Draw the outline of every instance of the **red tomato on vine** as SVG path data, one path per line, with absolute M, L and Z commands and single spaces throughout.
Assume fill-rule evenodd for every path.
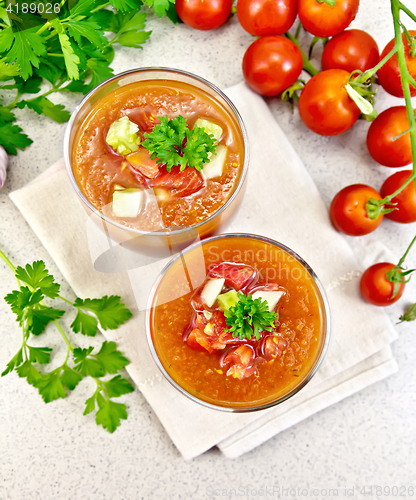
M 363 72 L 375 66 L 379 61 L 380 55 L 377 43 L 369 34 L 364 31 L 356 29 L 350 29 L 342 32 L 336 35 L 327 42 L 322 53 L 322 70 L 333 69 L 344 69 L 350 73 L 357 69 Z
M 412 160 L 412 154 L 410 137 L 410 133 L 397 137 L 410 128 L 405 106 L 396 106 L 385 110 L 377 116 L 370 126 L 367 135 L 367 144 L 368 150 L 373 159 L 382 165 L 394 168 L 408 165 Z
M 349 96 L 344 86 L 348 83 L 350 74 L 346 71 L 341 69 L 331 69 L 319 73 L 311 78 L 306 84 L 301 93 L 299 100 L 299 114 L 305 125 L 313 131 L 321 135 L 330 136 L 341 134 L 353 126 L 360 116 L 361 112 L 357 105 Z
M 373 231 L 379 226 L 383 219 L 382 214 L 374 220 L 370 219 L 367 213 L 366 206 L 367 202 L 370 198 L 381 199 L 380 195 L 376 190 L 369 186 L 361 184 L 354 184 L 344 188 L 335 195 L 330 207 L 330 214 L 331 222 L 337 230 L 351 236 L 361 236 L 369 233 Z
M 365 300 L 376 306 L 387 306 L 399 300 L 403 294 L 405 287 L 405 283 L 403 282 L 399 283 L 396 295 L 394 292 L 395 284 L 387 279 L 387 272 L 395 268 L 394 264 L 383 262 L 374 265 L 368 268 L 363 274 L 360 281 L 360 291 Z
M 237 5 L 237 16 L 242 27 L 249 33 L 256 36 L 273 35 L 282 35 L 291 28 L 297 16 L 297 8 L 298 0 L 238 0 Z
M 258 39 L 249 46 L 244 56 L 242 65 L 243 73 L 247 85 L 255 91 L 266 96 L 273 96 L 278 94 L 293 84 L 297 79 L 302 71 L 303 63 L 301 51 L 293 42 L 282 36 L 266 36 Z
M 396 204 L 396 209 L 384 215 L 394 221 L 402 223 L 409 223 L 416 222 L 416 195 L 415 182 L 413 180 L 396 196 L 390 201 Z M 380 193 L 383 198 L 392 194 L 406 182 L 412 174 L 412 170 L 401 170 L 388 177 L 381 187 Z
M 378 70 L 377 74 L 379 82 L 384 89 L 393 96 L 400 97 L 404 97 L 400 76 L 400 70 L 396 53 Z M 416 55 L 411 57 L 410 53 L 411 47 L 403 33 L 402 38 L 404 46 L 405 60 L 409 73 L 414 80 L 416 80 Z M 386 46 L 382 52 L 381 59 L 385 57 L 390 52 L 394 46 L 396 40 L 392 39 Z M 416 96 L 416 88 L 410 86 L 410 90 L 411 96 Z M 409 30 L 410 36 L 415 37 L 416 35 L 416 30 Z
M 346 29 L 355 18 L 359 7 L 359 0 L 337 0 L 334 6 L 328 5 L 325 1 L 319 2 L 316 0 L 299 0 L 298 9 L 298 13 L 300 21 L 305 29 L 310 33 L 319 37 L 328 37 L 333 36 Z
M 175 7 L 178 15 L 184 23 L 193 28 L 201 30 L 209 30 L 217 28 L 226 22 L 230 15 L 232 6 L 232 0 L 176 0 Z

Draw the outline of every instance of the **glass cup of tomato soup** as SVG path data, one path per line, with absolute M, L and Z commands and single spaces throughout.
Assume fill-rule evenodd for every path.
M 214 236 L 192 245 L 172 259 L 162 271 L 154 285 L 149 298 L 146 316 L 147 339 L 155 362 L 167 380 L 183 394 L 209 408 L 233 412 L 248 412 L 268 408 L 287 400 L 305 386 L 316 372 L 324 357 L 329 342 L 330 328 L 329 308 L 324 290 L 316 275 L 306 262 L 292 250 L 278 242 L 261 236 L 240 233 Z
M 168 68 L 141 68 L 124 72 L 108 79 L 93 89 L 81 102 L 72 115 L 65 137 L 65 157 L 68 173 L 74 188 L 87 211 L 111 238 L 141 252 L 153 254 L 169 255 L 197 240 L 219 232 L 233 216 L 243 197 L 248 163 L 248 139 L 242 119 L 232 102 L 215 86 L 202 78 L 187 72 Z M 168 122 L 183 116 L 189 129 L 201 128 L 215 140 L 216 152 L 208 154 L 208 162 L 204 162 L 202 171 L 184 164 L 182 169 L 177 165 L 170 167 L 143 146 L 145 138 L 166 116 Z M 175 146 L 181 156 L 185 155 Z

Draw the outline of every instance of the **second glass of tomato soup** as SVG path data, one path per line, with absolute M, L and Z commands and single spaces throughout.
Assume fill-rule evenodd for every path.
M 261 236 L 240 233 L 214 236 L 189 247 L 169 263 L 161 273 L 151 292 L 147 308 L 146 325 L 148 343 L 156 364 L 170 383 L 190 399 L 210 408 L 234 412 L 248 412 L 268 408 L 287 400 L 305 386 L 316 372 L 324 357 L 329 342 L 330 328 L 329 308 L 323 287 L 314 272 L 304 260 L 289 248 L 278 242 Z
M 114 76 L 93 89 L 81 102 L 72 116 L 65 136 L 65 157 L 68 173 L 74 188 L 87 211 L 113 239 L 143 253 L 169 255 L 197 240 L 220 232 L 233 215 L 243 198 L 248 164 L 248 139 L 241 117 L 229 98 L 211 83 L 193 74 L 170 68 L 139 68 Z

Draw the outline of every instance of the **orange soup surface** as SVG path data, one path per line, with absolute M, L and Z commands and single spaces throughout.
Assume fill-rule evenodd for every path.
M 150 326 L 153 345 L 160 361 L 168 375 L 187 392 L 197 398 L 217 406 L 244 408 L 266 405 L 286 395 L 302 383 L 314 367 L 323 349 L 326 324 L 324 318 L 322 297 L 309 271 L 290 254 L 266 241 L 245 237 L 229 237 L 202 243 L 205 265 L 201 286 L 191 291 L 193 278 L 201 274 L 200 266 L 201 260 L 196 249 L 186 254 L 186 273 L 182 265 L 182 259 L 178 259 L 167 271 L 158 286 L 150 316 Z M 277 298 L 273 311 L 276 316 L 272 329 L 262 332 L 258 340 L 253 337 L 249 340 L 232 337 L 227 323 L 221 298 L 227 293 L 232 295 L 239 294 L 268 297 L 270 303 Z M 208 282 L 224 279 L 220 294 L 212 305 L 204 302 L 204 290 Z
M 147 80 L 126 85 L 110 93 L 95 104 L 77 131 L 72 152 L 72 163 L 75 180 L 88 201 L 103 214 L 123 225 L 137 230 L 156 231 L 168 227 L 188 227 L 205 220 L 216 212 L 231 196 L 240 178 L 244 159 L 243 137 L 234 116 L 220 103 L 192 85 L 168 80 Z M 207 180 L 202 173 L 188 166 L 181 173 L 175 165 L 170 173 L 155 160 L 151 160 L 148 151 L 140 146 L 139 151 L 128 155 L 119 155 L 106 141 L 107 134 L 112 123 L 125 116 L 139 128 L 139 137 L 144 140 L 143 134 L 151 131 L 159 122 L 158 117 L 167 116 L 172 119 L 180 115 L 187 119 L 188 128 L 193 128 L 198 118 L 209 121 L 223 129 L 217 144 L 226 147 L 226 160 L 221 175 Z M 118 217 L 112 211 L 112 200 L 115 189 L 144 188 L 144 205 L 137 217 Z

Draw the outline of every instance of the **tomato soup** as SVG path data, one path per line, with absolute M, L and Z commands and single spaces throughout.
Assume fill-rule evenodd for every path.
M 90 204 L 107 217 L 126 227 L 141 231 L 159 231 L 165 228 L 188 227 L 200 223 L 215 214 L 227 201 L 235 190 L 241 177 L 245 158 L 244 138 L 236 118 L 219 100 L 188 83 L 166 79 L 150 79 L 126 84 L 102 97 L 92 107 L 79 126 L 72 143 L 71 158 L 72 169 L 75 181 Z M 106 139 L 112 124 L 125 116 L 138 130 L 137 135 L 143 142 L 143 134 L 151 132 L 161 116 L 166 116 L 170 119 L 180 116 L 185 117 L 189 128 L 193 128 L 199 119 L 220 129 L 218 144 L 223 150 L 225 160 L 220 174 L 209 178 L 194 168 L 188 167 L 181 171 L 175 166 L 170 173 L 156 159 L 152 162 L 147 151 L 140 146 L 138 151 L 125 155 L 120 154 L 107 143 Z M 113 203 L 115 190 L 142 190 L 141 209 L 137 215 L 121 216 L 114 210 Z
M 328 342 L 329 322 L 326 300 L 321 286 L 313 273 L 298 256 L 285 247 L 266 238 L 248 235 L 223 235 L 205 240 L 199 247 L 195 245 L 167 267 L 156 285 L 148 313 L 147 326 L 151 349 L 162 371 L 173 384 L 193 399 L 213 407 L 238 411 L 248 411 L 271 406 L 295 393 L 311 378 L 323 357 Z M 237 297 L 269 305 L 272 319 L 268 327 L 249 339 L 233 337 L 227 317 L 235 308 Z M 197 287 L 192 286 L 198 276 Z M 230 307 L 230 296 L 234 309 Z

